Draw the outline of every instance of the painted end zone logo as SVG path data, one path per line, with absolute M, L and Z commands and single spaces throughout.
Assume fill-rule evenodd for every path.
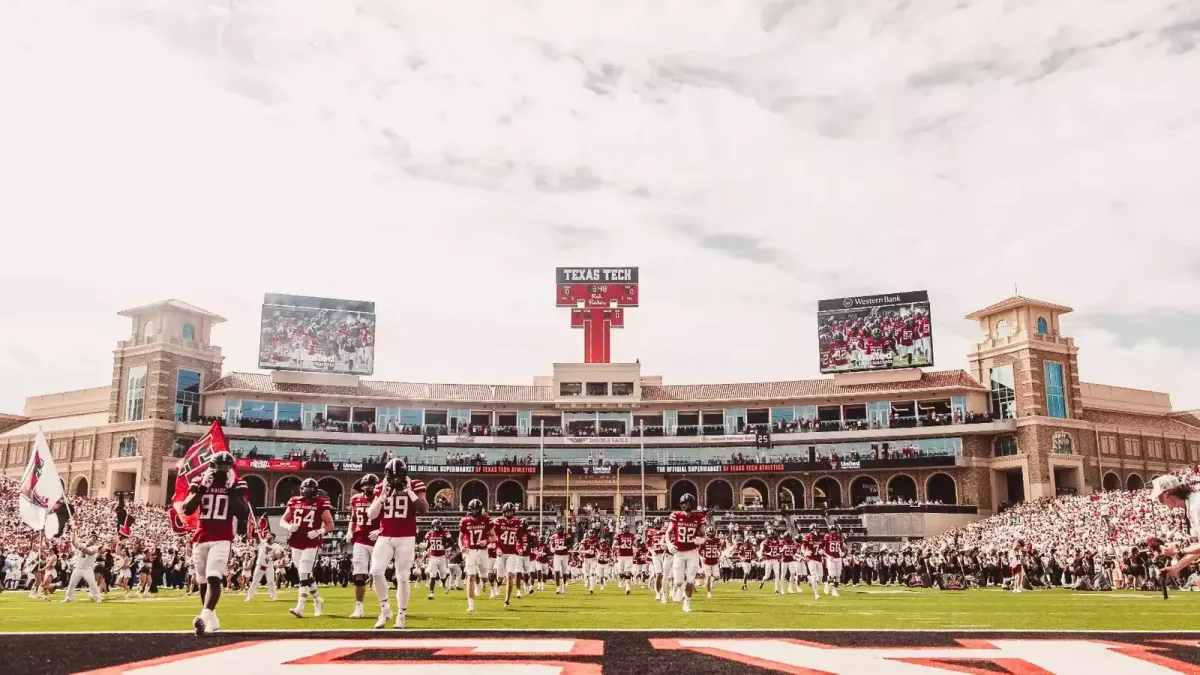
M 801 675 L 936 675 L 950 673 L 1033 675 L 1165 675 L 1173 673 L 1200 675 L 1200 667 L 1163 654 L 1174 646 L 1195 647 L 1195 640 L 1152 639 L 1140 644 L 1087 639 L 961 639 L 947 646 L 845 647 L 788 638 L 727 638 L 636 638 L 650 658 L 613 670 L 617 672 L 780 672 Z M 378 673 L 427 674 L 598 675 L 604 671 L 605 641 L 568 638 L 511 638 L 489 639 L 466 638 L 390 639 L 277 639 L 243 642 L 94 671 L 88 675 L 168 675 L 251 672 L 257 675 L 320 673 L 363 675 Z M 679 661 L 683 655 L 691 657 L 686 666 Z

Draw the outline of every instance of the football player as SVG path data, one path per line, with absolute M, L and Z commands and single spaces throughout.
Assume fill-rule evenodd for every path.
M 550 539 L 550 548 L 553 553 L 553 571 L 556 588 L 555 594 L 565 594 L 566 587 L 569 576 L 568 566 L 570 550 L 572 547 L 572 543 L 564 525 L 559 524 Z
M 600 540 L 600 533 L 599 524 L 595 524 L 580 543 L 580 550 L 582 558 L 582 571 L 586 588 L 590 595 L 594 593 L 595 582 L 599 572 L 597 557 Z
M 245 499 L 247 488 L 245 481 L 236 478 L 233 455 L 226 451 L 218 451 L 210 457 L 208 468 L 189 484 L 189 498 L 175 506 L 182 515 L 190 515 L 199 512 L 199 526 L 192 538 L 193 558 L 204 610 L 192 622 L 197 637 L 219 630 L 220 624 L 215 612 L 221 593 L 221 582 L 225 575 L 234 534 L 234 518 L 245 519 L 249 509 Z
M 370 518 L 369 511 L 378 487 L 379 479 L 373 474 L 366 474 L 353 485 L 356 491 L 350 502 L 351 519 L 347 533 L 352 543 L 351 574 L 355 589 L 355 607 L 349 619 L 365 618 L 364 602 L 367 583 L 371 579 L 370 565 L 375 543 L 380 535 L 379 520 Z
M 714 528 L 708 527 L 704 543 L 699 549 L 705 575 L 707 598 L 711 599 L 714 582 L 720 575 L 720 560 L 725 552 L 724 542 L 719 539 Z
M 822 535 L 818 531 L 817 525 L 813 524 L 803 540 L 801 548 L 802 555 L 805 557 L 809 579 L 815 599 L 819 599 L 818 586 L 822 582 L 823 572 L 823 550 L 824 544 Z
M 490 568 L 488 553 L 489 540 L 495 539 L 490 517 L 485 513 L 482 501 L 478 499 L 472 499 L 467 505 L 468 514 L 460 521 L 459 530 L 460 547 L 464 555 L 464 572 L 467 577 L 467 607 L 469 612 L 474 611 L 474 600 L 479 590 L 480 585 Z
M 845 541 L 839 525 L 835 523 L 829 532 L 824 536 L 823 547 L 825 558 L 826 577 L 825 582 L 825 594 L 839 597 L 839 589 L 843 570 L 843 558 L 845 554 Z M 830 584 L 832 584 L 832 594 L 830 590 Z
M 449 566 L 447 553 L 451 535 L 442 525 L 440 519 L 433 519 L 430 530 L 426 533 L 425 540 L 428 557 L 426 568 L 429 586 L 428 600 L 433 600 L 435 596 L 434 592 L 437 581 L 441 581 L 444 592 L 448 594 Z
M 766 537 L 760 547 L 760 554 L 764 564 L 764 575 L 759 585 L 760 591 L 768 580 L 774 580 L 774 594 L 782 594 L 782 581 L 780 575 L 780 550 L 782 542 L 774 533 L 768 524 Z
M 653 585 L 655 592 L 655 600 L 666 604 L 666 599 L 664 591 L 664 577 L 668 559 L 666 549 L 665 532 L 660 519 L 656 519 L 653 527 L 646 529 L 645 536 L 646 544 L 651 553 L 651 573 L 653 577 Z
M 676 590 L 682 585 L 684 594 L 683 603 L 683 612 L 690 612 L 690 599 L 694 592 L 695 580 L 699 567 L 699 556 L 698 547 L 705 542 L 704 534 L 706 517 L 704 513 L 697 510 L 697 502 L 694 495 L 684 493 L 679 502 L 680 509 L 672 513 L 667 528 L 666 536 L 668 551 L 673 554 L 673 585 Z
M 621 527 L 621 531 L 616 535 L 614 543 L 617 556 L 617 572 L 620 578 L 619 586 L 624 588 L 626 595 L 631 594 L 632 581 L 634 569 L 635 538 L 628 524 L 624 523 Z
M 289 611 L 295 617 L 302 618 L 305 605 L 309 596 L 313 598 L 314 607 L 313 616 L 318 617 L 322 615 L 323 600 L 319 595 L 313 573 L 313 568 L 322 545 L 323 535 L 333 530 L 332 508 L 328 499 L 320 493 L 316 479 L 307 478 L 300 484 L 300 494 L 290 498 L 279 524 L 290 533 L 288 544 L 291 549 L 293 563 L 296 567 L 299 580 L 297 605 Z
M 780 561 L 781 571 L 787 575 L 787 594 L 794 594 L 798 586 L 798 578 L 799 566 L 796 561 L 797 547 L 791 532 L 785 532 L 783 538 L 780 549 Z
M 397 586 L 397 609 L 394 628 L 404 628 L 410 591 L 412 564 L 416 546 L 417 516 L 427 513 L 426 488 L 423 482 L 409 477 L 407 464 L 400 458 L 393 458 L 385 465 L 383 482 L 376 490 L 376 496 L 367 513 L 371 519 L 380 519 L 380 532 L 372 552 L 370 569 L 381 610 L 375 628 L 383 628 L 392 616 L 385 573 L 389 564 L 394 563 Z
M 499 569 L 503 571 L 505 582 L 504 607 L 509 608 L 514 589 L 518 582 L 518 577 L 524 570 L 523 559 L 519 552 L 519 548 L 526 535 L 525 526 L 522 520 L 515 515 L 517 506 L 509 501 L 502 506 L 502 515 L 494 522 L 494 529 L 498 538 L 499 558 Z M 522 597 L 521 589 L 517 586 L 516 595 L 518 599 Z

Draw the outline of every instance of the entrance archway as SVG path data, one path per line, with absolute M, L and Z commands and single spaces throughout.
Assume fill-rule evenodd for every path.
M 431 509 L 436 509 L 449 510 L 454 509 L 455 498 L 453 489 L 449 483 L 443 480 L 434 480 L 429 483 L 427 487 L 427 501 L 429 502 Z
M 290 498 L 298 492 L 301 481 L 300 478 L 293 476 L 285 476 L 276 484 L 274 497 L 276 505 L 281 506 L 285 505 Z
M 765 482 L 759 479 L 749 479 L 743 483 L 740 491 L 741 503 L 745 506 L 757 505 L 763 508 L 770 508 L 769 495 L 769 491 Z
M 709 482 L 705 490 L 705 507 L 710 510 L 715 509 L 732 509 L 734 505 L 733 496 L 733 488 L 728 482 L 722 479 L 716 479 Z
M 876 480 L 868 476 L 861 476 L 853 480 L 851 487 L 851 506 L 858 506 L 867 502 L 868 498 L 877 498 L 879 495 L 879 489 Z
M 888 481 L 887 488 L 887 497 L 888 501 L 897 501 L 916 502 L 917 498 L 917 487 L 915 481 L 910 477 L 904 474 L 897 474 Z
M 461 502 L 464 509 L 472 500 L 478 499 L 483 503 L 485 511 L 490 510 L 488 488 L 483 482 L 476 480 L 471 480 L 462 486 L 461 493 Z
M 1140 475 L 1135 473 L 1129 475 L 1127 478 L 1127 488 L 1130 490 L 1139 490 L 1144 488 L 1144 482 Z
M 1103 489 L 1107 491 L 1121 490 L 1121 481 L 1118 475 L 1112 472 L 1109 472 L 1104 475 L 1103 482 Z
M 815 508 L 840 508 L 842 504 L 841 489 L 840 483 L 836 479 L 827 476 L 820 479 L 815 483 L 814 488 L 813 504 Z
M 680 480 L 672 484 L 670 491 L 670 503 L 666 508 L 671 509 L 678 508 L 680 500 L 684 494 L 698 495 L 698 491 L 696 486 L 691 480 Z
M 340 510 L 342 506 L 343 491 L 343 487 L 341 483 L 338 479 L 331 477 L 325 477 L 318 480 L 318 488 L 326 493 L 332 507 L 336 510 Z
M 242 477 L 245 481 L 248 489 L 247 497 L 251 506 L 256 509 L 262 509 L 266 504 L 266 483 L 264 479 L 256 475 L 247 475 Z
M 926 490 L 927 500 L 934 502 L 941 502 L 942 504 L 953 505 L 958 503 L 956 482 L 950 475 L 943 473 L 934 473 L 927 481 Z
M 515 481 L 509 480 L 500 484 L 497 489 L 497 501 L 502 505 L 506 503 L 511 502 L 517 505 L 518 510 L 524 510 L 525 506 L 524 501 L 524 490 L 522 486 Z
M 800 480 L 793 478 L 787 478 L 780 482 L 777 489 L 777 498 L 776 503 L 778 508 L 786 507 L 794 509 L 800 509 L 805 508 L 805 489 L 803 484 Z
M 72 494 L 77 497 L 88 497 L 89 485 L 87 478 L 82 475 L 75 480 Z

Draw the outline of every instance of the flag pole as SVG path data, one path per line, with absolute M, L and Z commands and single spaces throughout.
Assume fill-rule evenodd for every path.
M 641 508 L 642 514 L 643 526 L 645 526 L 647 513 L 646 508 L 646 494 L 645 471 L 645 441 L 644 420 L 639 423 L 640 469 Z
M 538 511 L 539 537 L 543 535 L 544 492 L 544 472 L 545 420 L 540 421 L 539 446 L 539 482 L 538 505 Z

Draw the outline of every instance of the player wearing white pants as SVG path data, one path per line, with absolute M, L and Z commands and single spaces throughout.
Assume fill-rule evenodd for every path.
M 780 562 L 778 558 L 764 559 L 764 575 L 760 583 L 760 590 L 764 586 L 767 581 L 773 580 L 775 585 L 775 593 L 780 592 L 782 583 L 780 577 Z
M 231 546 L 231 541 L 208 541 L 193 544 L 193 561 L 198 579 L 217 578 L 225 578 Z
M 787 593 L 793 593 L 799 588 L 800 584 L 799 580 L 800 566 L 798 562 L 793 560 L 793 561 L 785 563 L 788 576 Z
M 432 581 L 436 579 L 439 580 L 448 579 L 450 575 L 449 563 L 446 556 L 430 556 L 427 561 L 426 566 L 426 575 Z
M 814 597 L 819 599 L 819 594 L 817 588 L 822 581 L 823 577 L 823 565 L 821 560 L 817 559 L 808 559 L 806 564 L 809 577 L 809 581 L 813 590 Z
M 673 584 L 679 584 L 694 585 L 700 566 L 699 551 L 694 549 L 687 551 L 678 551 L 674 554 L 672 564 L 672 576 Z
M 295 548 L 291 548 L 291 555 L 292 561 L 297 570 L 298 576 L 303 577 L 311 577 L 319 549 L 315 548 L 299 549 Z
M 90 597 L 96 602 L 101 602 L 100 590 L 95 580 L 95 563 L 97 552 L 94 536 L 89 538 L 83 545 L 73 539 L 72 544 L 76 551 L 74 562 L 74 568 L 67 586 L 64 602 L 69 602 L 73 601 L 74 592 L 80 581 L 85 581 L 88 585 Z M 1 566 L 4 561 L 0 561 Z
M 829 583 L 833 584 L 832 595 L 838 596 L 838 588 L 842 576 L 843 566 L 843 560 L 839 557 L 826 557 L 825 561 L 825 565 L 827 573 L 826 580 L 826 593 L 829 594 Z

